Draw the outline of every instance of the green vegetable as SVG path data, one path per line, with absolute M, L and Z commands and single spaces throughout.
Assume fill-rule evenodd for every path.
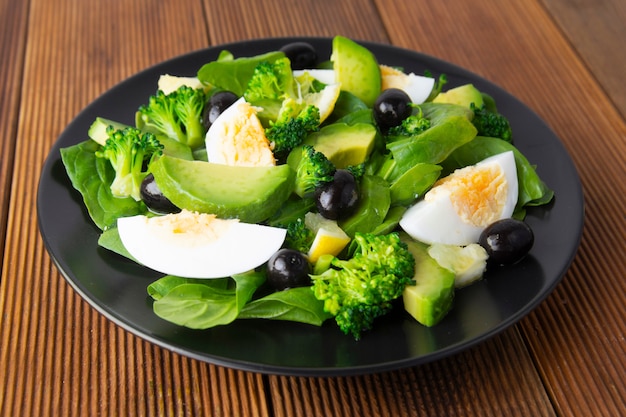
M 202 116 L 206 99 L 204 89 L 196 89 L 186 86 L 183 86 L 167 95 L 160 90 L 154 95 L 150 97 L 148 103 L 139 107 L 136 117 L 136 124 L 138 128 L 157 134 L 162 134 L 187 145 L 192 149 L 196 149 L 204 145 L 205 129 L 202 123 Z
M 285 57 L 279 58 L 272 62 L 266 61 L 260 62 L 255 68 L 244 92 L 243 96 L 247 102 L 254 106 L 263 108 L 259 115 L 262 119 L 275 120 L 277 119 L 284 101 L 289 98 L 294 99 L 297 97 L 295 89 L 295 82 L 289 59 Z
M 294 164 L 296 160 L 298 165 L 292 166 L 296 173 L 294 192 L 301 197 L 309 197 L 313 195 L 317 186 L 333 181 L 333 176 L 336 170 L 335 167 L 322 152 L 318 152 L 311 145 L 305 145 L 291 151 L 299 154 L 292 157 L 290 154 L 288 161 Z
M 259 318 L 266 319 L 294 321 L 318 326 L 322 325 L 324 321 L 332 317 L 329 313 L 325 312 L 323 307 L 324 303 L 316 299 L 310 287 L 298 287 L 272 293 L 258 299 L 252 301 L 245 306 L 239 314 L 238 319 L 252 319 Z
M 448 82 L 446 74 L 440 74 L 435 83 L 431 92 L 425 101 L 430 103 L 443 89 L 443 88 Z M 425 71 L 424 75 L 428 77 L 435 78 L 430 71 Z
M 315 233 L 305 225 L 304 217 L 300 217 L 286 225 L 287 232 L 284 244 L 284 247 L 296 250 L 306 254 L 308 252 L 315 237 Z
M 412 114 L 403 120 L 400 125 L 390 128 L 387 134 L 390 136 L 412 136 L 417 135 L 426 130 L 430 128 L 431 124 L 429 119 L 428 119 L 423 116 L 423 112 L 419 106 L 415 106 L 418 110 L 417 114 Z
M 121 131 L 111 127 L 107 129 L 108 138 L 101 150 L 95 152 L 95 156 L 109 160 L 115 172 L 115 177 L 111 185 L 111 189 L 113 196 L 122 198 L 131 197 L 137 201 L 141 201 L 140 186 L 148 171 L 144 171 L 144 166 L 149 166 L 154 159 L 162 154 L 163 147 L 153 134 L 144 132 L 135 128 L 127 128 Z
M 285 100 L 283 105 L 276 120 L 269 122 L 269 126 L 265 131 L 266 137 L 273 146 L 274 156 L 279 160 L 284 160 L 291 151 L 305 140 L 309 134 L 318 130 L 320 125 L 320 116 L 319 109 L 313 105 L 304 105 L 300 104 L 294 99 L 289 98 Z
M 310 134 L 305 140 L 304 144 L 313 146 L 316 150 L 321 152 L 339 169 L 361 164 L 367 160 L 374 148 L 377 132 L 376 128 L 370 123 L 357 122 L 350 124 L 338 122 L 323 127 L 318 131 Z
M 360 183 L 360 200 L 357 206 L 355 213 L 339 222 L 340 227 L 345 231 L 347 235 L 353 236 L 357 233 L 369 233 L 381 225 L 391 205 L 391 201 L 389 184 L 381 177 L 369 175 L 364 175 Z
M 411 283 L 414 273 L 414 258 L 396 233 L 384 235 L 363 234 L 357 233 L 348 248 L 349 258 L 345 260 L 334 258 L 331 262 L 331 268 L 318 275 L 312 275 L 314 293 L 317 299 L 324 301 L 324 310 L 334 316 L 336 323 L 345 334 L 350 334 L 358 341 L 363 331 L 371 330 L 375 319 L 389 312 L 392 307 L 392 301 L 401 296 L 405 286 Z
M 139 214 L 144 214 L 147 210 L 143 202 L 137 201 L 130 197 L 124 198 L 114 197 L 111 190 L 111 185 L 115 176 L 115 172 L 108 160 L 96 157 L 96 152 L 102 148 L 93 139 L 60 150 L 62 160 L 73 187 L 81 194 L 83 201 L 92 220 L 97 227 L 104 230 L 115 225 L 117 218 L 125 216 L 131 216 Z
M 465 84 L 451 89 L 444 92 L 440 92 L 432 101 L 436 103 L 447 103 L 459 105 L 468 108 L 473 104 L 479 108 L 484 105 L 482 93 L 472 84 Z
M 505 116 L 495 111 L 488 110 L 486 106 L 477 107 L 473 103 L 469 106 L 474 113 L 472 121 L 478 132 L 477 135 L 490 137 L 499 138 L 508 142 L 512 142 L 512 130 L 508 120 Z

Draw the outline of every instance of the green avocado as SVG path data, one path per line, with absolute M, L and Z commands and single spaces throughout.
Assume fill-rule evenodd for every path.
M 252 167 L 230 166 L 201 161 L 190 161 L 163 155 L 151 165 L 151 170 L 159 187 L 165 196 L 179 208 L 205 213 L 212 213 L 221 218 L 237 218 L 246 223 L 258 223 L 267 219 L 283 205 L 293 191 L 295 174 L 288 165 L 264 167 Z
M 373 53 L 363 46 L 348 38 L 341 36 L 333 37 L 331 59 L 335 72 L 337 81 L 341 84 L 341 90 L 350 92 L 363 101 L 368 107 L 372 107 L 381 90 L 382 83 L 382 79 L 378 62 Z
M 376 134 L 376 130 L 373 125 L 365 123 L 357 123 L 350 125 L 343 123 L 335 123 L 324 127 L 317 132 L 311 133 L 303 143 L 313 146 L 317 151 L 321 152 L 339 169 L 360 164 L 366 161 L 374 147 Z
M 402 296 L 405 310 L 421 324 L 430 327 L 442 320 L 452 307 L 454 295 L 455 276 L 453 272 L 440 266 L 428 253 L 427 245 L 407 238 L 403 239 L 416 260 L 414 277 L 415 285 L 406 286 Z
M 434 103 L 448 103 L 460 105 L 469 108 L 472 102 L 478 108 L 483 106 L 484 101 L 482 93 L 472 84 L 466 84 L 461 86 L 450 89 L 444 92 L 439 93 L 433 100 Z

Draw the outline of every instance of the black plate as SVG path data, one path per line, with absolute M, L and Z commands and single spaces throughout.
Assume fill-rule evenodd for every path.
M 550 206 L 529 210 L 527 221 L 535 233 L 535 246 L 525 260 L 515 266 L 488 271 L 484 280 L 457 292 L 453 310 L 441 323 L 431 328 L 421 326 L 400 309 L 377 322 L 376 328 L 357 342 L 342 334 L 331 320 L 321 327 L 276 321 L 241 320 L 227 326 L 203 331 L 191 330 L 168 323 L 153 314 L 146 288 L 158 275 L 97 246 L 99 232 L 87 215 L 79 195 L 71 186 L 60 159 L 59 149 L 86 140 L 88 127 L 98 115 L 132 125 L 135 110 L 155 92 L 158 76 L 165 73 L 192 76 L 201 65 L 216 58 L 221 50 L 226 49 L 238 56 L 248 56 L 277 49 L 294 39 L 283 38 L 240 42 L 194 52 L 159 64 L 133 76 L 108 91 L 84 109 L 66 129 L 52 148 L 41 175 L 37 202 L 39 227 L 48 251 L 61 272 L 74 289 L 98 311 L 123 328 L 155 344 L 187 356 L 219 365 L 264 373 L 327 376 L 358 374 L 391 370 L 433 361 L 462 351 L 485 340 L 512 325 L 531 311 L 554 289 L 573 260 L 581 236 L 584 212 L 581 186 L 575 166 L 558 138 L 534 112 L 502 89 L 466 70 L 426 55 L 385 45 L 365 43 L 383 63 L 421 74 L 424 70 L 447 74 L 450 81 L 448 87 L 470 82 L 496 99 L 500 111 L 510 118 L 517 146 L 538 169 L 538 173 L 555 192 L 556 199 Z M 321 58 L 330 56 L 331 40 L 324 38 L 307 39 L 317 49 Z

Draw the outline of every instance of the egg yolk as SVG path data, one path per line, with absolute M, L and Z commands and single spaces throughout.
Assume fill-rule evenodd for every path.
M 257 115 L 257 109 L 246 102 L 236 104 L 238 112 L 234 112 L 232 118 L 222 125 L 222 130 L 216 133 L 219 135 L 221 143 L 219 149 L 219 162 L 227 165 L 242 166 L 272 166 L 276 164 L 275 159 L 268 140 L 265 135 L 265 131 Z
M 155 237 L 170 240 L 175 240 L 177 245 L 194 246 L 213 242 L 226 233 L 232 224 L 239 221 L 235 219 L 219 219 L 213 214 L 198 213 L 186 210 L 182 210 L 180 213 L 170 214 L 162 216 L 147 218 L 146 222 L 150 225 L 150 229 L 155 233 Z
M 392 67 L 385 65 L 380 65 L 382 86 L 381 89 L 384 90 L 391 88 L 397 88 L 402 89 L 406 86 L 407 80 L 407 76 L 403 72 L 396 69 Z
M 446 193 L 459 217 L 465 222 L 477 226 L 485 226 L 499 219 L 506 201 L 508 190 L 507 181 L 503 171 L 498 164 L 483 166 L 471 166 L 460 169 L 448 176 L 438 181 L 425 197 L 426 200 L 431 200 L 437 197 L 437 193 Z

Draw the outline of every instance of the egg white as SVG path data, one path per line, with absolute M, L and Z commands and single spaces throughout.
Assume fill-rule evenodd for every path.
M 382 80 L 382 89 L 397 88 L 402 90 L 407 93 L 411 100 L 415 104 L 421 104 L 428 98 L 434 86 L 435 79 L 431 77 L 422 76 L 411 73 L 405 73 L 392 67 L 380 64 Z
M 421 200 L 407 210 L 401 219 L 400 224 L 401 228 L 416 240 L 430 244 L 438 243 L 462 246 L 477 242 L 482 231 L 490 224 L 499 219 L 511 217 L 515 208 L 518 197 L 518 182 L 514 155 L 511 150 L 488 158 L 476 164 L 476 168 L 495 166 L 499 167 L 504 177 L 501 186 L 506 187 L 504 199 L 500 196 L 499 206 L 484 208 L 480 216 L 476 216 L 470 220 L 459 213 L 450 196 L 455 190 L 445 185 L 436 184 Z M 450 176 L 461 174 L 468 171 L 458 170 Z M 468 187 L 465 191 L 472 190 Z
M 118 231 L 122 243 L 129 253 L 141 264 L 151 269 L 165 274 L 191 278 L 222 278 L 249 271 L 263 264 L 281 247 L 286 235 L 285 229 L 240 222 L 236 220 L 215 219 L 219 222 L 205 229 L 201 225 L 185 223 L 177 224 L 176 219 L 172 218 L 171 224 L 159 225 L 152 219 L 142 215 L 118 219 Z

